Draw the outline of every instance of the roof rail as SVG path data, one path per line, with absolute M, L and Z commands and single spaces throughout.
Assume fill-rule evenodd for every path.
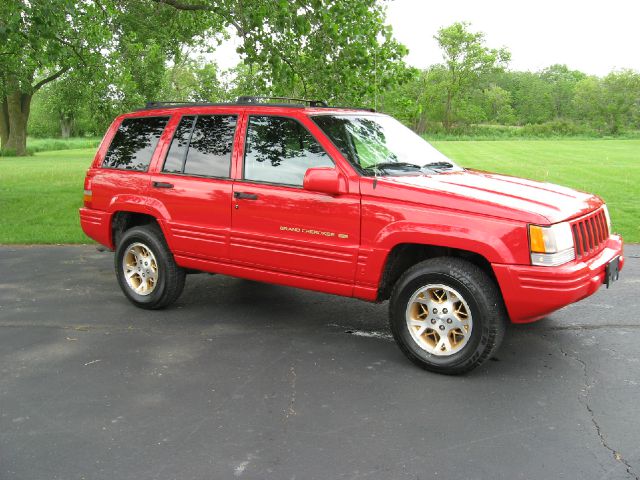
M 266 99 L 267 101 L 274 100 L 282 100 L 290 102 L 296 102 L 304 104 L 307 104 L 311 107 L 328 107 L 328 105 L 325 101 L 321 100 L 312 100 L 296 98 L 288 97 L 278 97 L 256 96 L 240 96 L 236 99 L 238 104 L 263 104 Z
M 182 101 L 148 101 L 145 105 L 144 109 L 164 108 L 168 108 L 186 106 L 211 106 L 228 105 L 232 105 L 232 103 L 214 103 L 204 102 Z
M 145 107 L 137 110 L 164 109 L 195 106 L 194 107 L 248 105 L 279 106 L 288 107 L 303 108 L 307 105 L 313 108 L 336 108 L 360 110 L 366 111 L 375 112 L 375 109 L 358 107 L 346 107 L 342 106 L 330 107 L 325 101 L 319 100 L 313 100 L 285 97 L 247 96 L 239 96 L 235 102 L 214 103 L 193 101 L 150 101 L 146 102 Z M 273 100 L 285 101 L 289 103 L 268 103 Z

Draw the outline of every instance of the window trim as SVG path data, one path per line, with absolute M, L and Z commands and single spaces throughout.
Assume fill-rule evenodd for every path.
M 231 179 L 232 166 L 233 162 L 235 138 L 236 138 L 239 125 L 240 114 L 236 113 L 220 113 L 202 114 L 197 113 L 193 114 L 181 114 L 168 147 L 161 167 L 158 173 L 164 175 L 176 175 L 186 177 L 205 178 L 227 180 Z M 191 147 L 191 141 L 199 117 L 214 117 L 212 116 L 225 117 L 231 117 L 235 118 L 235 122 L 232 136 L 231 149 L 229 157 L 229 166 L 227 176 L 201 175 L 203 174 L 186 173 L 185 171 L 188 154 Z M 172 172 L 164 171 L 164 167 L 174 139 L 181 122 L 186 117 L 194 117 L 194 122 L 191 129 L 187 146 L 182 163 L 182 172 Z
M 292 120 L 300 125 L 313 139 L 327 156 L 333 165 L 333 168 L 338 169 L 337 164 L 318 139 L 298 118 L 288 115 L 264 113 L 266 114 L 246 113 L 246 125 L 244 137 L 241 177 L 237 180 L 249 183 L 264 185 L 279 186 L 300 189 L 304 189 L 303 185 L 272 182 L 261 180 L 247 179 L 245 176 L 246 164 L 247 144 L 249 136 L 250 121 L 251 117 L 265 117 L 284 118 Z
M 171 120 L 171 115 L 145 115 L 143 116 L 134 116 L 122 118 L 115 131 L 111 139 L 98 168 L 107 170 L 111 170 L 129 172 L 147 173 L 152 163 L 157 150 L 161 142 L 162 136 L 165 132 Z M 149 118 L 166 118 L 167 120 L 160 135 L 146 167 L 144 170 L 121 168 L 104 165 L 111 146 L 122 124 L 127 120 L 133 120 L 146 119 Z

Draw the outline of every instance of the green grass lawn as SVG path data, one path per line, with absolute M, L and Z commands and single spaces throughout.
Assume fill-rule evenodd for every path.
M 75 149 L 37 153 L 33 156 L 20 158 L 12 157 L 0 157 L 0 243 L 48 244 L 53 243 L 85 243 L 90 241 L 79 227 L 78 209 L 82 204 L 84 174 L 95 153 L 95 149 Z
M 52 151 L 74 149 L 97 148 L 102 138 L 94 137 L 78 137 L 65 139 L 59 138 L 40 138 L 28 137 L 27 144 L 27 150 L 30 155 L 39 152 L 47 152 Z M 0 151 L 0 158 L 8 153 Z
M 556 183 L 599 194 L 608 202 L 615 230 L 623 234 L 627 242 L 640 242 L 640 140 L 578 140 L 518 141 L 445 141 L 433 142 L 439 149 L 463 166 L 476 168 Z M 84 174 L 96 150 L 92 148 L 37 153 L 33 156 L 24 158 L 0 157 L 0 243 L 84 243 L 90 241 L 80 230 L 77 209 L 81 206 Z

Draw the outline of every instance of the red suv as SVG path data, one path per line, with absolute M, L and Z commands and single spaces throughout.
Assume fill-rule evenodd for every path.
M 559 186 L 461 168 L 407 128 L 389 116 L 367 110 L 329 107 L 324 102 L 283 99 L 294 103 L 273 104 L 257 97 L 242 97 L 232 104 L 189 104 L 151 103 L 144 109 L 118 117 L 109 128 L 86 175 L 80 221 L 85 234 L 115 251 L 115 274 L 124 293 L 135 305 L 150 309 L 166 307 L 181 295 L 187 273 L 201 270 L 379 302 L 389 299 L 390 327 L 399 346 L 409 359 L 428 370 L 451 374 L 466 372 L 490 358 L 501 342 L 507 322 L 528 323 L 594 293 L 604 283 L 615 281 L 624 262 L 621 237 L 612 234 L 607 208 L 599 197 Z

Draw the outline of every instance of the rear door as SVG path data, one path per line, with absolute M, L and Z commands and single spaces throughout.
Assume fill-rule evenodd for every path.
M 354 280 L 356 261 L 360 238 L 360 193 L 334 196 L 328 194 L 303 190 L 302 185 L 306 169 L 314 167 L 336 167 L 328 154 L 299 119 L 256 113 L 248 116 L 247 123 L 242 178 L 235 181 L 232 215 L 232 230 L 230 242 L 230 258 L 236 263 L 281 272 L 351 284 Z
M 232 183 L 230 179 L 232 153 L 238 117 L 232 114 L 208 114 L 204 115 L 186 115 L 181 117 L 166 155 L 157 173 L 152 174 L 149 195 L 153 207 L 162 211 L 169 244 L 173 253 L 208 259 L 223 259 L 228 257 L 228 243 L 231 215 Z

